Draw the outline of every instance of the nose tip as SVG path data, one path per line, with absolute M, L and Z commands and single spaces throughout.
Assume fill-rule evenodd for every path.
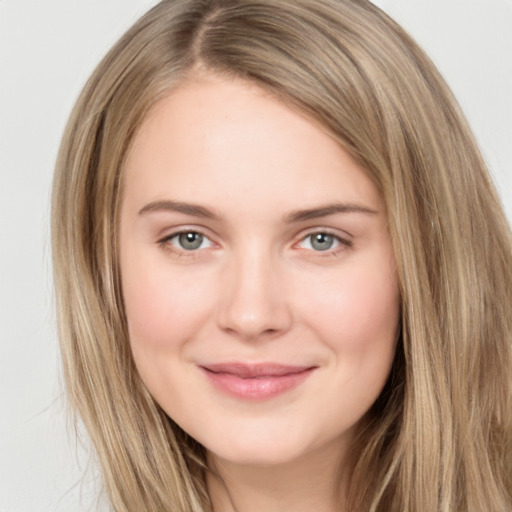
M 239 335 L 242 338 L 250 340 L 270 336 L 281 331 L 281 328 L 275 324 L 271 326 L 270 323 L 264 323 L 260 315 L 254 314 L 234 314 L 228 318 L 224 317 L 223 328 L 227 332 Z
M 285 290 L 275 272 L 265 267 L 252 265 L 251 268 L 240 268 L 234 272 L 229 281 L 224 288 L 225 292 L 218 317 L 219 326 L 223 330 L 246 340 L 254 340 L 259 338 L 276 336 L 288 330 L 292 322 L 292 317 Z

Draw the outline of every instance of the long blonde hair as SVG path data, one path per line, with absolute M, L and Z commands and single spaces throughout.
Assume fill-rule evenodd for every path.
M 123 163 L 135 133 L 151 107 L 197 66 L 222 74 L 255 82 L 289 105 L 320 121 L 373 178 L 386 202 L 399 278 L 402 304 L 401 335 L 393 368 L 386 388 L 369 413 L 369 420 L 354 449 L 348 509 L 375 512 L 512 511 L 512 245 L 510 231 L 475 141 L 451 93 L 430 60 L 395 22 L 366 0 L 164 0 L 138 21 L 106 56 L 85 86 L 69 121 L 60 150 L 54 182 L 52 229 L 54 266 L 62 357 L 69 398 L 84 422 L 97 451 L 111 503 L 116 512 L 210 511 L 205 483 L 205 453 L 201 447 L 167 417 L 146 390 L 135 369 L 129 347 L 117 258 L 117 217 L 122 188 Z

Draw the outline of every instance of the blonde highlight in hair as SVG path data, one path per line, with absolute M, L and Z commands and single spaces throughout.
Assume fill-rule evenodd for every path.
M 367 0 L 170 0 L 161 2 L 133 26 L 102 61 L 86 85 L 71 116 L 59 154 L 53 192 L 52 237 L 60 339 L 66 381 L 71 403 L 84 421 L 99 456 L 109 497 L 115 512 L 207 511 L 211 509 L 204 477 L 206 469 L 204 449 L 169 419 L 147 392 L 136 371 L 129 347 L 117 259 L 117 218 L 122 192 L 123 163 L 138 129 L 151 107 L 199 69 L 254 82 L 286 103 L 319 121 L 370 175 L 385 198 L 400 284 L 402 316 L 397 354 L 387 386 L 375 404 L 353 450 L 348 510 L 380 512 L 433 511 L 504 511 L 512 509 L 512 371 L 512 245 L 510 231 L 476 143 L 451 93 L 430 60 L 398 25 Z

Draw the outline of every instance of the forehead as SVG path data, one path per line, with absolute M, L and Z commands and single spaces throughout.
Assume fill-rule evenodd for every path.
M 293 208 L 299 202 L 304 204 L 329 201 L 353 201 L 363 199 L 375 205 L 381 201 L 374 184 L 335 139 L 321 126 L 255 85 L 241 80 L 230 80 L 212 76 L 203 76 L 183 83 L 153 107 L 137 133 L 127 159 L 124 178 L 126 195 L 140 202 L 179 197 L 184 199 L 227 206 L 239 196 L 259 203 L 260 209 L 271 204 Z

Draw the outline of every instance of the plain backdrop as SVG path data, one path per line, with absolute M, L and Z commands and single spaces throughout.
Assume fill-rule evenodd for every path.
M 83 512 L 108 510 L 97 499 L 99 480 L 93 458 L 88 455 L 87 441 L 78 442 L 66 419 L 66 408 L 61 385 L 55 329 L 49 246 L 49 199 L 54 161 L 65 122 L 81 87 L 99 59 L 136 18 L 156 2 L 148 0 L 0 0 L 0 512 Z M 381 0 L 376 2 L 405 27 L 429 53 L 455 92 L 474 130 L 499 189 L 508 217 L 512 217 L 512 0 Z

